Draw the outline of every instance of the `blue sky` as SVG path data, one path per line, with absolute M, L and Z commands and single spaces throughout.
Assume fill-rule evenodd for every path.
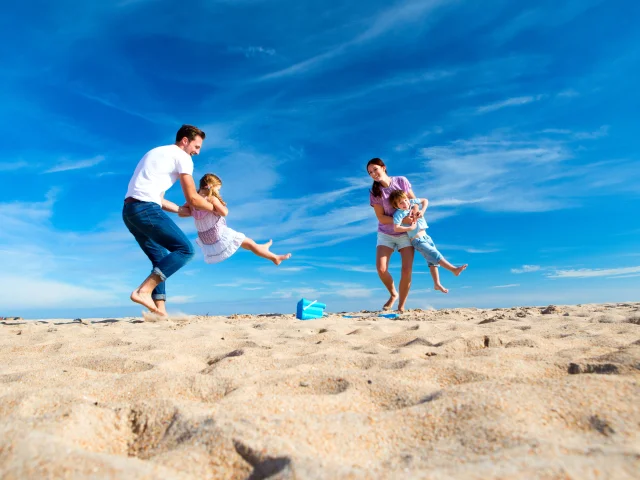
M 144 152 L 170 142 L 181 123 L 198 124 L 207 134 L 201 155 L 195 158 L 195 177 L 211 171 L 223 178 L 222 194 L 229 206 L 228 225 L 261 242 L 273 237 L 275 252 L 293 252 L 293 258 L 278 268 L 244 251 L 217 266 L 206 265 L 199 255 L 168 282 L 169 310 L 189 313 L 292 312 L 300 296 L 323 300 L 331 311 L 373 309 L 385 302 L 386 294 L 375 272 L 376 221 L 368 200 L 367 160 L 377 155 L 386 161 L 391 175 L 408 176 L 417 196 L 431 200 L 427 216 L 434 241 L 449 261 L 471 265 L 460 278 L 441 272 L 448 295 L 433 292 L 426 262 L 416 256 L 409 308 L 477 307 L 637 300 L 640 285 L 638 129 L 640 57 L 639 3 L 630 1 L 571 0 L 538 2 L 438 0 L 348 2 L 275 0 L 195 1 L 182 11 L 175 2 L 148 0 L 89 2 L 64 0 L 8 3 L 0 16 L 0 126 L 5 135 L 0 163 L 0 315 L 47 316 L 139 315 L 141 309 L 129 302 L 128 294 L 149 273 L 150 265 L 121 221 L 121 205 L 130 176 Z M 195 239 L 193 222 L 187 218 L 178 224 Z M 166 197 L 181 203 L 181 190 L 177 184 Z M 392 273 L 399 278 L 399 255 L 392 257 Z

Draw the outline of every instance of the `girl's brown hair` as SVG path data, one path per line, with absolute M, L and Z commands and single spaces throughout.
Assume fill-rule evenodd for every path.
M 226 204 L 223 200 L 219 193 L 214 190 L 215 187 L 221 187 L 222 183 L 221 179 L 217 175 L 210 173 L 206 173 L 200 180 L 199 191 L 207 191 L 207 197 L 215 197 L 219 200 L 222 205 L 226 206 Z
M 381 187 L 380 182 L 374 181 L 372 187 L 371 192 L 374 197 L 381 197 Z M 385 168 L 386 173 L 386 166 L 384 162 L 379 158 L 372 158 L 367 164 L 367 173 L 369 173 L 368 168 L 371 165 L 376 165 Z

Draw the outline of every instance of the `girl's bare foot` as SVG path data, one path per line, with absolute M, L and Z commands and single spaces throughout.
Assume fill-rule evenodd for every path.
M 151 312 L 158 313 L 158 311 L 154 302 L 151 297 L 151 293 L 142 293 L 138 290 L 135 291 L 130 294 L 130 299 L 134 302 L 142 305 L 151 311 Z
M 397 292 L 394 292 L 390 297 L 388 301 L 383 305 L 382 309 L 385 310 L 390 310 L 398 298 L 398 296 Z
M 453 272 L 455 276 L 459 276 L 461 272 L 465 270 L 467 268 L 468 264 L 464 264 L 464 265 L 455 268 Z
M 442 292 L 446 294 L 448 293 L 448 289 L 444 288 L 441 284 L 438 284 L 434 285 L 434 290 L 437 290 Z M 466 269 L 466 264 L 465 267 Z
M 285 260 L 287 260 L 291 258 L 291 253 L 287 253 L 289 254 L 281 255 L 276 255 L 274 260 L 273 261 L 275 265 L 279 265 L 281 263 Z

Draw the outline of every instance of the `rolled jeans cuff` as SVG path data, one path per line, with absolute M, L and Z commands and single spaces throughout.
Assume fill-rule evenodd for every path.
M 166 281 L 166 277 L 167 278 L 158 267 L 154 267 L 152 271 L 152 273 L 158 275 L 161 279 L 162 282 Z
M 166 294 L 152 294 L 152 298 L 155 302 L 155 300 L 159 300 L 166 301 Z

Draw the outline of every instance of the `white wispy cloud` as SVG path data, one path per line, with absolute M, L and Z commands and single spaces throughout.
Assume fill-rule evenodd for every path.
M 276 54 L 276 50 L 272 48 L 267 48 L 260 46 L 248 46 L 246 47 L 229 47 L 229 51 L 242 54 L 246 57 L 249 58 L 257 56 L 273 56 Z
M 515 268 L 511 269 L 511 273 L 518 274 L 534 272 L 541 270 L 541 266 L 537 265 L 524 265 L 520 268 Z
M 523 96 L 510 98 L 502 101 L 482 106 L 476 108 L 475 113 L 478 114 L 483 114 L 509 107 L 513 107 L 525 105 L 534 102 L 539 101 L 547 97 L 543 93 L 535 96 Z
M 490 288 L 511 288 L 518 287 L 521 285 L 519 284 L 507 284 L 505 285 L 501 285 L 493 286 Z
M 13 309 L 19 315 L 19 309 L 56 308 L 72 305 L 77 308 L 84 307 L 93 307 L 97 305 L 118 304 L 118 297 L 112 293 L 99 288 L 92 288 L 75 285 L 70 282 L 66 282 L 54 279 L 43 278 L 36 275 L 24 275 L 9 273 L 4 271 L 0 273 L 0 303 L 4 310 Z
M 27 162 L 23 160 L 16 160 L 18 161 L 8 162 L 4 162 L 0 163 L 0 171 L 3 172 L 18 170 L 25 168 L 29 166 L 28 162 Z
M 454 141 L 446 145 L 424 148 L 419 151 L 425 160 L 426 180 L 421 183 L 414 181 L 414 191 L 418 197 L 421 191 L 428 191 L 431 199 L 446 198 L 474 202 L 472 207 L 484 210 L 501 211 L 540 212 L 577 206 L 578 199 L 600 192 L 606 192 L 613 184 L 620 191 L 633 189 L 635 180 L 640 176 L 640 171 L 631 169 L 629 162 L 598 162 L 566 168 L 565 164 L 574 160 L 577 154 L 566 140 L 552 135 L 538 135 L 494 133 L 490 135 Z
M 196 297 L 195 295 L 172 295 L 170 298 L 171 303 L 182 304 L 184 304 L 192 302 Z
M 558 270 L 553 273 L 548 275 L 549 278 L 582 278 L 605 277 L 609 277 L 633 274 L 640 272 L 640 266 L 636 266 L 632 267 L 627 267 L 608 269 L 582 269 Z
M 363 24 L 368 26 L 365 30 L 349 40 L 332 47 L 326 51 L 261 77 L 260 80 L 270 80 L 302 74 L 317 68 L 329 61 L 345 54 L 353 48 L 370 42 L 397 28 L 407 25 L 423 21 L 424 17 L 439 7 L 450 2 L 446 0 L 406 0 L 380 12 Z
M 351 298 L 367 298 L 373 295 L 375 289 L 368 288 L 362 285 L 353 283 L 325 281 L 323 283 L 333 289 L 327 294 L 332 294 L 340 297 Z
M 559 97 L 571 98 L 575 97 L 580 96 L 579 92 L 573 89 L 567 89 L 562 91 L 561 91 L 556 95 Z
M 53 167 L 45 171 L 44 173 L 52 173 L 63 172 L 73 170 L 83 169 L 93 167 L 103 162 L 106 158 L 102 155 L 98 155 L 98 156 L 88 159 L 72 161 L 68 160 L 63 160 Z

